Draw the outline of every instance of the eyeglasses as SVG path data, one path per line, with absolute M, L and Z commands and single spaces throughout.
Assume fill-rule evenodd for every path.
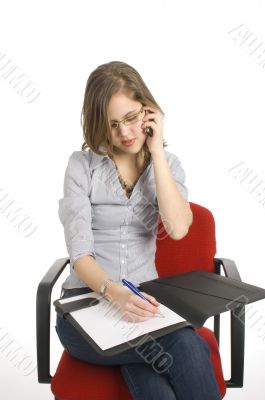
M 114 129 L 118 129 L 119 126 L 121 122 L 122 123 L 125 125 L 130 125 L 135 123 L 140 120 L 141 116 L 141 115 L 143 112 L 143 106 L 142 106 L 140 111 L 135 114 L 128 117 L 122 120 L 113 122 L 111 125 L 111 128 Z

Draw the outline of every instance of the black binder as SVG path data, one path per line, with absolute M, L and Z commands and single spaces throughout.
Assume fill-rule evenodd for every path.
M 234 309 L 243 304 L 248 304 L 265 298 L 265 289 L 230 278 L 222 276 L 203 270 L 197 270 L 195 271 L 173 275 L 169 277 L 159 278 L 141 283 L 139 289 L 155 297 L 160 302 L 180 315 L 196 327 L 202 327 L 207 319 L 212 316 Z
M 56 312 L 62 317 L 68 320 L 78 331 L 97 352 L 103 355 L 111 356 L 134 347 L 141 344 L 146 343 L 154 339 L 156 339 L 166 334 L 186 326 L 190 326 L 192 324 L 187 321 L 180 322 L 142 335 L 137 336 L 136 338 L 107 349 L 103 350 L 89 335 L 79 324 L 76 320 L 71 314 L 71 312 L 92 306 L 98 304 L 100 300 L 91 297 L 87 297 L 75 301 L 71 301 L 66 303 L 60 303 L 60 299 L 53 302 Z
M 97 352 L 106 355 L 113 355 L 133 347 L 140 343 L 141 339 L 145 337 L 145 342 L 155 339 L 182 327 L 191 325 L 194 327 L 202 327 L 208 318 L 226 311 L 232 310 L 243 304 L 248 304 L 256 301 L 265 298 L 265 289 L 203 270 L 198 270 L 174 275 L 164 278 L 159 278 L 141 283 L 138 288 L 142 291 L 154 296 L 157 300 L 181 316 L 185 321 L 145 334 L 134 339 L 105 350 L 102 350 L 88 334 L 82 328 L 72 316 L 70 312 L 98 304 L 99 300 L 95 298 L 86 298 L 62 304 L 60 304 L 60 298 L 53 303 L 57 311 L 62 317 L 67 319 L 78 330 Z

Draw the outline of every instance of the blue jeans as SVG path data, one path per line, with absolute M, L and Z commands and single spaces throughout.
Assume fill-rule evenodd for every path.
M 199 336 L 192 326 L 186 326 L 152 341 L 141 344 L 137 348 L 132 348 L 112 356 L 105 356 L 97 353 L 75 328 L 66 320 L 57 315 L 56 329 L 60 340 L 65 349 L 74 357 L 86 362 L 103 365 L 118 365 L 134 400 L 222 400 L 210 359 L 210 351 L 207 342 Z M 62 298 L 89 292 L 88 288 L 64 290 Z M 162 348 L 165 359 L 159 361 Z

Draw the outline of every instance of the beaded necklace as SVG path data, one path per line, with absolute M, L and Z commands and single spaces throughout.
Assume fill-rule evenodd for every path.
M 112 156 L 111 155 L 109 156 L 113 161 L 115 165 L 115 169 L 116 168 L 119 180 L 123 189 L 125 189 L 127 197 L 129 198 L 130 197 L 135 186 L 139 178 L 146 168 L 149 163 L 150 159 L 150 155 L 146 155 L 145 153 L 144 158 L 144 162 L 143 166 L 140 171 L 139 177 L 137 179 L 134 184 L 130 185 L 123 179 L 119 170 Z

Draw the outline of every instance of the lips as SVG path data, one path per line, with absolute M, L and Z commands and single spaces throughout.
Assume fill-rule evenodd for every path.
M 128 146 L 128 145 L 132 145 L 134 143 L 135 139 L 134 137 L 133 139 L 126 141 L 122 141 L 122 144 Z

